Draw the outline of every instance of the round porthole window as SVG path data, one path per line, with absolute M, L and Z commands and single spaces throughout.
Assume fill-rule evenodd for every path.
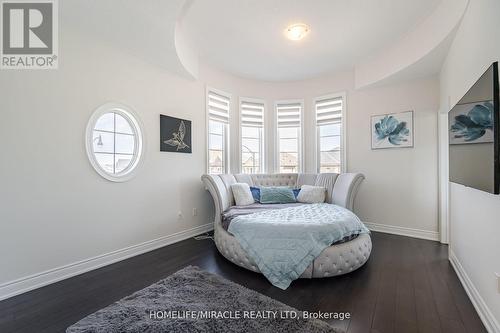
M 138 121 L 131 109 L 123 105 L 115 103 L 108 103 L 99 107 L 94 113 L 89 121 L 86 132 L 86 147 L 88 156 L 91 163 L 95 170 L 103 177 L 111 181 L 126 181 L 132 177 L 140 161 L 143 150 L 143 135 Z

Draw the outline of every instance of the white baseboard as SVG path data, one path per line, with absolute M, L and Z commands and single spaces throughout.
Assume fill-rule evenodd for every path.
M 53 283 L 90 271 L 131 257 L 132 257 L 178 242 L 209 231 L 213 230 L 213 222 L 203 225 L 165 236 L 149 241 L 80 261 L 14 280 L 0 285 L 0 301 Z
M 487 305 L 481 296 L 466 272 L 460 262 L 451 249 L 449 249 L 449 260 L 461 282 L 474 307 L 478 313 L 485 327 L 489 333 L 495 333 L 500 332 L 500 325 Z
M 363 222 L 367 228 L 373 231 L 379 232 L 399 235 L 411 237 L 428 240 L 439 241 L 439 233 L 434 231 L 430 231 L 410 228 L 390 225 L 386 225 L 380 224 L 375 223 Z

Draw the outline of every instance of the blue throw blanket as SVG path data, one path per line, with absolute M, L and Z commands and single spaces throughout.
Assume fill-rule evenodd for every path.
M 275 210 L 271 210 L 237 217 L 230 224 L 228 231 L 236 237 L 242 247 L 258 266 L 260 270 L 272 284 L 281 289 L 286 289 L 292 281 L 298 278 L 321 252 L 332 244 L 349 236 L 358 234 L 369 233 L 369 231 L 354 213 L 340 206 L 324 203 L 320 204 L 313 204 Z

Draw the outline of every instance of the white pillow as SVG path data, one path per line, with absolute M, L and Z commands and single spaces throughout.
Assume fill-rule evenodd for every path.
M 251 192 L 250 189 L 249 185 L 245 183 L 235 183 L 231 185 L 231 189 L 237 206 L 244 206 L 252 204 L 255 202 Z
M 325 200 L 326 193 L 326 189 L 325 187 L 305 185 L 302 185 L 298 195 L 297 197 L 297 201 L 303 203 L 323 203 Z

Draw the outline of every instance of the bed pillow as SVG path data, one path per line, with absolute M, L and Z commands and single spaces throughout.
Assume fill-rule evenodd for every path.
M 298 202 L 305 203 L 322 203 L 325 201 L 326 193 L 326 189 L 325 187 L 305 185 L 302 185 L 299 193 L 297 199 Z
M 261 188 L 257 187 L 250 186 L 250 190 L 254 199 L 255 202 L 260 202 L 260 189 Z
M 260 203 L 260 189 L 261 188 L 257 187 L 250 186 L 250 190 L 255 201 L 256 202 Z M 297 198 L 297 197 L 300 191 L 300 189 L 292 189 L 292 190 L 296 200 Z
M 292 189 L 287 187 L 260 187 L 260 203 L 267 204 L 274 204 L 295 203 L 296 199 Z
M 250 188 L 248 184 L 244 183 L 235 183 L 231 185 L 231 189 L 237 206 L 244 206 L 249 205 L 254 203 L 255 201 L 250 190 Z

